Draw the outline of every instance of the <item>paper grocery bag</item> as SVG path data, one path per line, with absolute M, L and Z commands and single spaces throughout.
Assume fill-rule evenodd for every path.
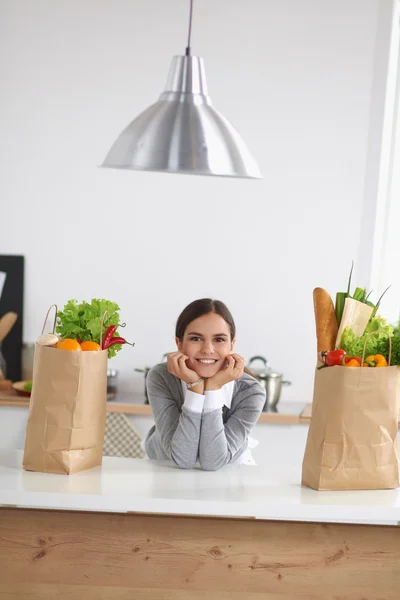
M 90 352 L 68 351 L 36 344 L 35 349 L 33 372 L 33 384 L 28 417 L 23 464 L 23 469 L 48 473 L 70 474 L 97 466 L 102 463 L 102 454 L 106 417 L 107 369 L 108 350 Z
M 400 380 L 400 368 L 396 366 L 380 368 L 348 368 L 340 366 L 317 369 L 315 375 L 312 415 L 302 467 L 302 483 L 317 490 L 350 490 L 395 488 L 399 486 L 399 459 L 397 435 L 398 427 Z

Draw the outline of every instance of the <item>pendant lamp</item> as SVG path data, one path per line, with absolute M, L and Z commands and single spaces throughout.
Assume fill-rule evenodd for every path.
M 102 167 L 122 169 L 201 175 L 249 178 L 261 178 L 259 167 L 238 133 L 226 118 L 214 108 L 208 93 L 204 64 L 202 57 L 192 56 L 190 47 L 193 9 L 193 0 L 190 0 L 190 6 L 188 40 L 185 55 L 173 57 L 165 89 L 158 101 L 136 117 L 118 137 L 107 154 Z

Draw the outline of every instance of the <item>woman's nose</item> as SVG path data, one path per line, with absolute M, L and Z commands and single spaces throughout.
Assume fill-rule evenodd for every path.
M 210 341 L 204 340 L 202 346 L 202 353 L 205 354 L 213 354 L 214 352 L 214 348 L 212 342 L 213 341 Z

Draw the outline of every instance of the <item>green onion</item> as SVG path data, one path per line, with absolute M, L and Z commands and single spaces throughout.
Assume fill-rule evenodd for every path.
M 375 307 L 371 318 L 374 317 L 378 309 L 382 299 L 385 294 L 391 286 L 389 285 L 384 291 L 378 300 L 378 301 Z
M 338 326 L 339 328 L 341 321 L 345 304 L 345 299 L 350 296 L 350 291 L 352 275 L 354 267 L 354 260 L 352 263 L 348 281 L 348 285 L 347 292 L 338 292 L 336 295 L 335 310 Z
M 352 261 L 352 264 L 349 276 L 348 282 L 347 295 L 346 297 L 349 297 L 350 295 L 350 289 L 352 276 L 354 265 L 354 261 Z

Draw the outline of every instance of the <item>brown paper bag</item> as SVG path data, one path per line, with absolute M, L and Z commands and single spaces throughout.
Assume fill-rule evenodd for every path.
M 318 490 L 350 490 L 395 488 L 399 486 L 399 457 L 397 436 L 398 426 L 400 382 L 400 368 L 396 366 L 377 368 L 347 368 L 340 365 L 316 370 L 311 420 L 302 467 L 302 484 Z
M 23 468 L 27 470 L 50 473 L 70 474 L 101 465 L 106 416 L 107 365 L 108 355 L 107 350 L 94 352 L 76 352 L 57 349 L 36 344 L 35 349 L 33 372 L 33 383 L 26 434 Z

